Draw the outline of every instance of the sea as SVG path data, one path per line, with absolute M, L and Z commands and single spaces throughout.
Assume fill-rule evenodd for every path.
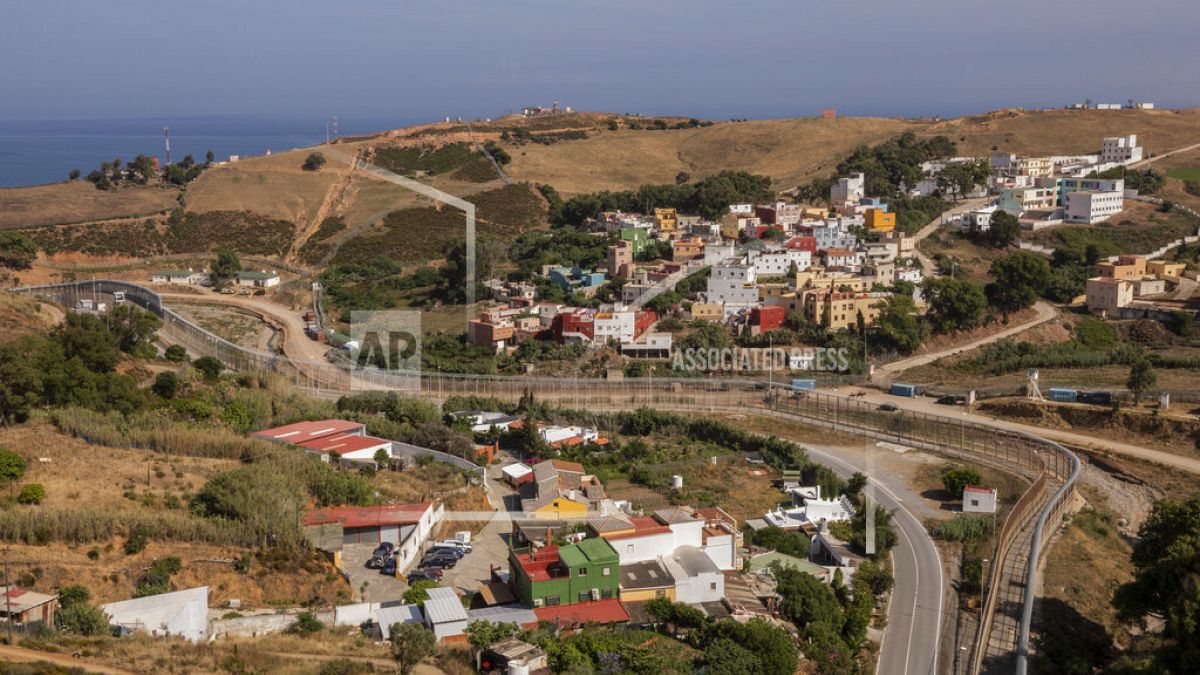
M 325 140 L 327 119 L 241 115 L 187 116 L 138 117 L 111 119 L 52 119 L 0 120 L 0 187 L 24 186 L 64 181 L 72 169 L 79 169 L 84 176 L 102 162 L 117 159 L 128 161 L 140 154 L 156 157 L 165 164 L 164 127 L 170 128 L 171 160 L 179 161 L 189 154 L 201 163 L 210 149 L 218 162 L 234 155 L 245 157 L 315 145 Z M 366 118 L 338 117 L 339 136 L 354 136 L 403 127 L 427 121 L 399 116 Z

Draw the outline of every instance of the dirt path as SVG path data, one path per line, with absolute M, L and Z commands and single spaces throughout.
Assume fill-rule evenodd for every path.
M 56 326 L 62 323 L 65 319 L 65 312 L 57 305 L 45 302 L 37 302 L 40 310 L 49 320 L 52 326 Z
M 999 341 L 1051 320 L 1057 316 L 1057 312 L 1054 307 L 1043 301 L 1035 303 L 1036 316 L 1028 321 L 965 344 L 884 364 L 875 370 L 872 379 L 877 381 L 884 376 L 897 374 L 912 368 L 930 363 L 940 358 L 957 354 Z
M 234 296 L 211 293 L 202 295 L 163 293 L 162 297 L 168 302 L 206 304 L 213 304 L 239 307 L 270 318 L 279 324 L 283 333 L 283 352 L 294 361 L 312 361 L 324 363 L 329 346 L 309 339 L 305 333 L 305 325 L 299 313 L 262 299 L 240 296 Z
M 289 249 L 284 258 L 288 262 L 295 263 L 300 250 L 319 229 L 321 224 L 332 212 L 341 207 L 355 175 L 358 159 L 356 154 L 348 166 L 342 169 L 345 173 L 329 187 L 320 205 L 310 221 L 302 226 L 297 232 Z
M 88 672 L 101 673 L 113 675 L 133 675 L 132 671 L 128 671 L 92 663 L 60 654 L 38 651 L 14 646 L 0 645 L 0 662 L 35 662 L 42 661 L 72 669 L 82 669 Z
M 1150 158 L 1144 159 L 1128 166 L 1131 168 L 1140 168 L 1176 154 L 1184 153 L 1192 150 L 1200 148 L 1200 142 L 1187 146 L 1166 152 Z

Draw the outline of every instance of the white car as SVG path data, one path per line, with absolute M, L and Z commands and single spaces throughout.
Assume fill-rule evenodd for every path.
M 465 553 L 469 553 L 473 550 L 471 544 L 454 539 L 448 539 L 433 543 L 433 547 L 453 547 L 461 550 Z

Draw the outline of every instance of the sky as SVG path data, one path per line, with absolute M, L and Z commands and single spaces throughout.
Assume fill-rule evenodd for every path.
M 687 115 L 713 119 L 804 116 L 832 106 L 844 115 L 957 115 L 1010 106 L 1055 107 L 1086 99 L 1122 103 L 1131 98 L 1179 107 L 1200 105 L 1200 44 L 1193 35 L 1200 13 L 1197 0 L 856 0 L 719 0 L 492 0 L 202 0 L 4 0 L 0 35 L 0 119 L 115 118 L 148 115 L 209 115 L 330 116 L 433 120 L 445 116 L 486 117 L 556 100 L 580 110 Z

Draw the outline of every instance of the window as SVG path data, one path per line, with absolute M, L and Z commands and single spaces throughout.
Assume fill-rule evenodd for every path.
M 591 596 L 590 592 L 580 592 L 578 596 L 578 602 L 583 603 L 587 602 L 591 600 Z
M 602 575 L 605 576 L 610 576 L 611 574 L 611 568 L 607 567 L 603 567 L 605 568 L 602 568 Z
M 655 597 L 658 598 L 662 598 L 666 597 L 666 591 L 660 589 L 655 592 Z
M 610 589 L 603 589 L 601 592 L 602 599 L 611 599 L 613 596 L 613 591 Z
M 715 582 L 711 582 L 710 585 L 710 590 L 714 590 L 713 591 L 717 590 L 717 583 Z
M 552 596 L 546 596 L 545 601 L 546 606 L 557 606 L 561 604 L 561 598 L 557 594 Z
M 587 575 L 588 571 L 586 567 L 579 568 L 578 575 L 580 577 L 587 577 Z
M 971 506 L 975 507 L 979 506 L 979 500 L 975 499 L 971 499 Z

